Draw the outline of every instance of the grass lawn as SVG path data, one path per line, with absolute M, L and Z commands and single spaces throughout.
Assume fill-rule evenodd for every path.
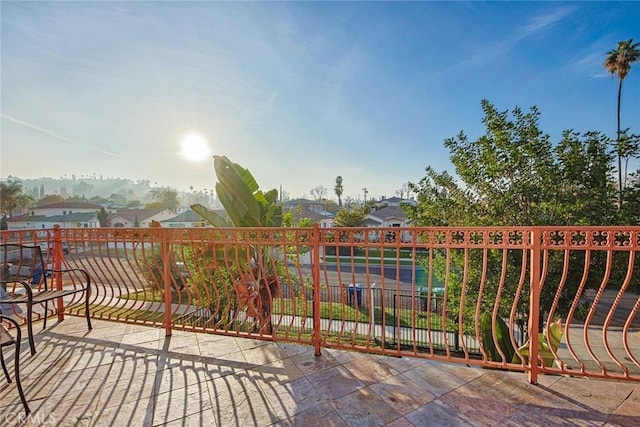
M 389 326 L 414 327 L 418 329 L 430 329 L 442 330 L 442 316 L 437 313 L 429 313 L 425 311 L 415 311 L 415 324 L 413 324 L 414 314 L 411 309 L 395 309 L 391 307 L 385 307 L 384 312 L 381 307 L 375 307 L 374 320 L 376 324 L 382 324 L 384 314 L 384 324 Z M 371 314 L 368 307 L 356 307 L 340 302 L 320 302 L 320 318 L 344 321 L 370 322 Z M 274 315 L 282 315 L 306 317 L 313 317 L 313 301 L 301 302 L 285 298 L 275 298 L 273 306 Z M 163 292 L 140 292 L 130 294 L 122 299 L 143 300 L 157 302 L 164 302 Z M 174 295 L 173 303 L 188 304 L 189 299 L 187 293 L 182 291 L 179 299 Z M 456 330 L 458 326 L 452 321 L 447 319 L 447 330 Z M 127 313 L 127 318 L 133 314 L 138 318 L 139 314 Z

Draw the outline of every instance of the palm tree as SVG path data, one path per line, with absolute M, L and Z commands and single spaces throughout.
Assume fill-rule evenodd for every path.
M 20 180 L 14 178 L 10 178 L 6 181 L 0 182 L 0 211 L 12 217 L 12 212 L 16 207 L 28 202 L 24 200 L 23 194 L 23 186 Z
M 336 184 L 334 188 L 335 193 L 338 198 L 338 203 L 339 207 L 342 207 L 341 195 L 343 194 L 343 184 L 342 186 L 343 179 L 341 176 L 337 176 L 336 179 Z
M 620 109 L 621 105 L 621 93 L 623 81 L 629 73 L 632 63 L 637 62 L 640 58 L 640 43 L 633 43 L 633 39 L 618 42 L 617 49 L 609 51 L 605 60 L 604 66 L 611 75 L 617 75 L 619 82 L 618 86 L 617 105 L 617 144 L 618 170 L 618 187 L 619 192 L 618 199 L 619 204 L 618 209 L 622 208 L 622 196 L 623 190 L 622 186 L 621 137 Z

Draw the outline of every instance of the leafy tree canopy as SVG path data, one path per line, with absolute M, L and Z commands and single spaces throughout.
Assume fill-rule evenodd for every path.
M 339 227 L 357 227 L 361 226 L 364 220 L 365 214 L 362 208 L 358 207 L 353 208 L 345 208 L 339 211 L 336 215 L 334 219 L 334 226 Z
M 153 201 L 145 205 L 146 208 L 158 208 L 160 207 L 168 209 L 175 212 L 181 203 L 178 194 L 178 190 L 167 187 L 163 187 L 161 188 L 155 188 L 151 190 L 151 194 Z
M 556 145 L 539 128 L 540 114 L 535 106 L 526 112 L 517 107 L 510 111 L 498 111 L 489 101 L 483 100 L 485 135 L 471 141 L 464 132 L 444 141 L 455 169 L 455 175 L 427 167 L 425 176 L 418 184 L 411 183 L 410 188 L 417 197 L 417 206 L 404 206 L 411 223 L 420 226 L 534 226 L 557 225 L 605 225 L 638 224 L 639 200 L 638 174 L 631 174 L 623 208 L 617 210 L 617 189 L 614 164 L 617 156 L 616 143 L 600 132 L 577 133 L 567 129 Z M 501 251 L 488 251 L 485 271 L 482 253 L 476 251 L 469 254 L 467 298 L 472 301 L 479 295 L 477 285 L 485 277 L 483 307 L 490 310 L 502 279 Z M 463 279 L 460 274 L 465 269 L 465 252 L 452 250 L 448 255 L 435 253 L 434 272 L 441 280 L 449 273 L 449 307 L 456 310 L 461 302 Z M 583 270 L 584 254 L 572 253 L 565 291 L 558 302 L 557 315 L 566 314 L 571 302 L 567 296 L 574 295 Z M 563 268 L 563 261 L 558 252 L 549 258 L 547 284 L 541 294 L 541 308 L 550 309 Z M 515 267 L 507 270 L 502 293 L 501 314 L 508 313 L 521 272 L 519 267 Z M 603 260 L 594 254 L 587 286 L 597 286 L 605 268 Z M 512 251 L 509 255 L 510 265 L 519 266 L 522 261 L 522 252 Z M 476 306 L 464 306 L 465 315 L 473 316 Z M 613 271 L 611 277 L 618 281 L 624 272 Z M 527 301 L 521 301 L 521 310 L 526 311 Z
M 499 225 L 512 226 L 535 225 L 569 225 L 576 224 L 607 225 L 622 222 L 615 209 L 616 194 L 613 163 L 615 158 L 612 141 L 601 132 L 589 132 L 581 135 L 570 130 L 564 132 L 562 140 L 555 146 L 539 127 L 540 112 L 534 106 L 527 113 L 517 107 L 510 111 L 499 111 L 486 100 L 482 100 L 486 133 L 475 141 L 470 140 L 463 131 L 456 137 L 445 140 L 445 146 L 450 150 L 456 176 L 427 167 L 425 177 L 418 183 L 410 183 L 410 188 L 417 196 L 417 206 L 406 206 L 407 214 L 413 224 L 429 226 L 478 226 Z

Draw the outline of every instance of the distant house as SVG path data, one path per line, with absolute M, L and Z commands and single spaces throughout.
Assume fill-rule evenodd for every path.
M 325 212 L 321 213 L 299 209 L 283 209 L 283 213 L 291 212 L 293 216 L 295 221 L 297 222 L 304 218 L 309 218 L 314 223 L 318 223 L 320 228 L 325 228 L 333 226 L 334 215 Z
M 177 228 L 204 227 L 209 226 L 209 223 L 203 220 L 203 218 L 193 210 L 187 210 L 174 217 L 161 221 L 162 227 Z M 213 210 L 217 213 L 223 217 L 227 216 L 224 210 Z
M 384 227 L 405 227 L 409 225 L 404 211 L 398 207 L 384 207 L 371 212 L 365 216 L 365 222 L 367 226 Z
M 73 213 L 61 215 L 53 215 L 49 216 L 41 215 L 25 215 L 8 219 L 7 223 L 9 230 L 28 229 L 37 229 L 52 228 L 55 224 L 63 228 L 91 228 L 100 227 L 97 212 L 87 212 L 85 213 Z
M 37 229 L 50 228 L 56 225 L 65 228 L 91 228 L 100 226 L 97 214 L 102 209 L 102 205 L 84 202 L 72 202 L 66 201 L 31 207 L 26 214 L 8 219 L 7 224 L 9 229 Z
M 399 207 L 403 204 L 411 205 L 416 207 L 416 201 L 413 199 L 404 199 L 397 197 L 390 197 L 392 198 L 383 199 L 378 201 L 374 204 L 377 208 L 390 207 Z
M 98 212 L 102 209 L 102 205 L 84 202 L 60 202 L 39 206 L 35 206 L 29 209 L 29 214 L 33 216 L 50 216 L 67 215 L 75 213 L 85 213 Z
M 283 211 L 285 210 L 294 209 L 298 207 L 305 211 L 320 213 L 326 212 L 326 202 L 320 201 L 316 201 L 305 199 L 297 199 L 286 201 L 282 203 Z
M 391 207 L 387 206 L 373 211 L 365 216 L 364 225 L 367 227 L 409 227 L 409 222 L 402 208 L 398 207 Z M 382 237 L 376 231 L 369 234 L 371 240 L 376 240 Z M 383 237 L 387 240 L 396 240 L 395 232 L 389 233 Z M 407 236 L 402 236 L 403 240 L 410 237 L 407 233 Z
M 164 208 L 157 208 L 155 209 L 123 209 L 119 210 L 114 214 L 110 214 L 107 219 L 108 226 L 113 227 L 150 227 L 152 221 L 156 221 L 161 222 L 176 216 L 175 212 Z

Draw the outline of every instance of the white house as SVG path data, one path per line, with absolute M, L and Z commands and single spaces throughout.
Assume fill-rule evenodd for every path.
M 382 208 L 371 211 L 369 214 L 365 215 L 364 225 L 367 227 L 379 228 L 377 227 L 407 227 L 410 225 L 402 208 L 386 206 Z M 369 233 L 369 239 L 375 241 L 383 237 L 376 230 Z M 396 240 L 395 232 L 391 233 L 388 232 L 384 237 L 387 240 Z M 405 236 L 401 236 L 403 240 L 411 238 L 407 232 Z
M 188 210 L 183 212 L 178 215 L 168 219 L 160 221 L 163 227 L 176 228 L 180 228 L 203 227 L 209 226 L 209 223 L 203 220 L 203 218 L 193 210 Z M 223 217 L 227 216 L 224 211 L 224 210 L 216 210 L 214 211 Z
M 405 227 L 409 225 L 404 211 L 398 207 L 391 207 L 387 206 L 370 212 L 369 214 L 365 215 L 365 225 L 372 227 Z
M 7 223 L 9 230 L 28 229 L 39 229 L 52 228 L 55 224 L 63 228 L 91 228 L 100 227 L 97 212 L 87 212 L 85 213 L 74 213 L 63 215 L 54 215 L 50 216 L 40 215 L 25 215 L 8 219 Z
M 114 214 L 110 214 L 108 217 L 107 222 L 110 227 L 150 227 L 153 220 L 154 221 L 161 222 L 176 216 L 175 212 L 164 208 L 157 208 L 155 209 L 123 209 L 119 210 Z
M 410 205 L 412 206 L 416 206 L 416 201 L 413 199 L 404 199 L 397 197 L 390 197 L 392 198 L 383 199 L 378 201 L 374 204 L 377 208 L 390 207 L 399 207 L 404 204 Z
M 52 216 L 67 215 L 77 213 L 94 213 L 98 212 L 102 209 L 102 205 L 84 202 L 59 202 L 40 206 L 36 206 L 29 209 L 29 214 L 33 216 L 46 216 L 48 217 Z

